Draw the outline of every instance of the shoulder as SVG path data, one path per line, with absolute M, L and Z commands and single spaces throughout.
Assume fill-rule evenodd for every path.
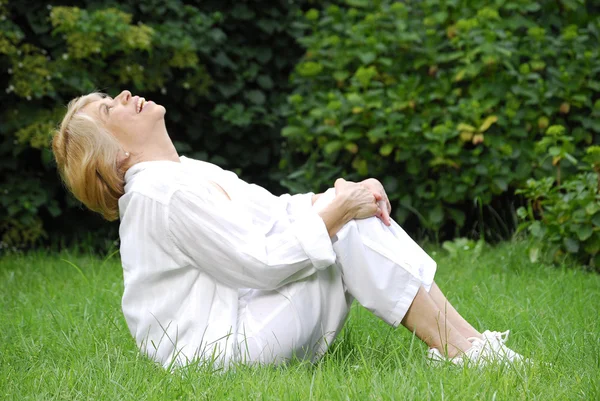
M 125 197 L 133 198 L 138 197 L 142 197 L 147 198 L 162 204 L 168 204 L 170 199 L 174 192 L 181 188 L 185 180 L 186 173 L 182 165 L 178 163 L 167 163 L 159 164 L 157 163 L 138 168 L 127 180 L 125 187 Z
M 233 171 L 227 170 L 215 164 L 208 162 L 194 159 L 183 156 L 181 156 L 180 159 L 183 165 L 199 173 L 210 176 L 215 175 L 231 177 L 235 176 L 237 178 L 238 176 Z

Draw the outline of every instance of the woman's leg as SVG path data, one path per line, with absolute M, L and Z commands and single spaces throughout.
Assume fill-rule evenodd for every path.
M 404 294 L 413 292 L 411 285 L 405 288 L 403 279 L 393 280 L 389 273 L 402 273 L 402 269 L 384 260 L 377 260 L 377 264 L 359 266 L 359 271 L 372 274 L 354 274 L 355 263 L 334 266 L 299 282 L 291 283 L 274 291 L 252 290 L 240 299 L 239 336 L 241 361 L 248 363 L 281 363 L 294 357 L 313 359 L 320 357 L 326 350 L 342 327 L 352 301 L 350 294 L 356 294 L 359 302 L 392 325 L 397 326 L 399 322 L 413 332 L 431 348 L 436 348 L 449 357 L 453 357 L 469 349 L 471 344 L 452 323 L 434 301 L 424 287 L 417 283 L 415 287 L 416 296 Z M 403 298 L 410 299 L 404 314 Z M 401 323 L 393 316 L 403 316 Z M 376 261 L 377 256 L 371 255 L 371 262 Z
M 431 347 L 435 348 L 451 357 L 468 350 L 472 346 L 467 337 L 472 335 L 474 330 L 456 311 L 448 302 L 433 281 L 436 264 L 394 221 L 391 227 L 386 227 L 376 218 L 348 222 L 338 233 L 333 245 L 337 258 L 337 267 L 331 267 L 299 282 L 292 283 L 272 292 L 254 291 L 240 308 L 239 333 L 244 333 L 239 340 L 244 349 L 241 353 L 247 362 L 270 363 L 284 361 L 294 356 L 311 358 L 321 356 L 341 328 L 346 317 L 352 298 L 394 327 L 402 324 Z M 332 190 L 321 196 L 315 206 L 330 202 L 334 195 Z
M 315 274 L 300 281 L 290 283 L 275 290 L 250 290 L 239 298 L 238 332 L 237 337 L 239 345 L 239 360 L 245 363 L 276 364 L 288 361 L 293 358 L 316 360 L 324 354 L 342 327 L 350 309 L 352 298 L 345 290 L 340 272 L 334 265 L 327 269 L 319 271 Z
M 333 245 L 337 258 L 336 262 L 342 274 L 344 284 L 350 294 L 362 305 L 391 325 L 396 326 L 401 323 L 432 348 L 436 348 L 452 357 L 471 348 L 472 344 L 453 324 L 444 310 L 439 307 L 428 292 L 432 287 L 436 264 L 395 222 L 390 228 L 383 226 L 379 220 L 372 218 L 349 222 L 337 234 Z
M 481 338 L 481 333 L 475 329 L 472 325 L 461 316 L 445 297 L 435 282 L 434 282 L 431 287 L 429 294 L 432 299 L 448 320 L 465 338 L 474 337 Z
M 465 337 L 452 323 L 447 317 L 444 311 L 439 308 L 430 295 L 423 287 L 420 287 L 418 292 L 413 302 L 402 320 L 402 324 L 410 330 L 414 332 L 416 336 L 426 343 L 431 348 L 436 348 L 450 357 L 453 357 L 468 350 L 472 345 Z

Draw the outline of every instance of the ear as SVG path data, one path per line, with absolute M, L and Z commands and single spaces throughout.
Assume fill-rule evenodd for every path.
M 117 156 L 117 167 L 121 170 L 125 171 L 133 164 L 131 159 L 132 159 L 130 152 L 127 152 L 121 149 L 118 153 Z

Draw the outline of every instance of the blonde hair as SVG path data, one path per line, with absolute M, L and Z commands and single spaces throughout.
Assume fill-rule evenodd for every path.
M 118 155 L 122 148 L 114 136 L 98 121 L 88 114 L 81 112 L 81 109 L 90 103 L 105 98 L 105 94 L 95 92 L 74 99 L 67 105 L 67 111 L 58 129 L 53 133 L 52 148 L 60 175 L 66 186 L 78 200 L 82 202 L 89 209 L 99 213 L 107 220 L 111 221 L 119 218 L 118 200 L 124 193 L 124 164 L 118 162 Z

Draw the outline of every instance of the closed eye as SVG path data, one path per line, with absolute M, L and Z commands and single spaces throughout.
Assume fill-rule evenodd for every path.
M 108 105 L 110 104 L 105 103 L 101 103 L 98 108 L 98 112 L 99 111 L 101 116 L 104 116 L 103 120 L 104 119 L 109 115 L 109 110 L 113 107 Z M 109 97 L 108 97 L 105 97 L 111 100 L 113 99 Z

